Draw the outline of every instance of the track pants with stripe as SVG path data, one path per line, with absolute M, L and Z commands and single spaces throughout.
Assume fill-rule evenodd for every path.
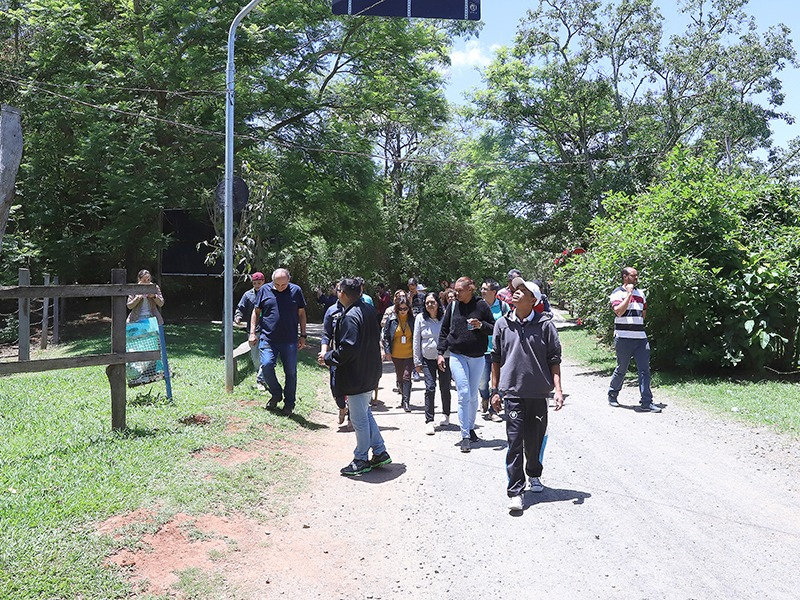
M 543 443 L 547 428 L 548 399 L 544 398 L 535 398 L 519 399 L 506 397 L 504 401 L 506 414 L 506 426 L 508 445 L 506 460 L 506 467 L 508 480 L 507 495 L 511 497 L 524 493 L 525 477 L 540 477 L 543 469 L 542 462 Z

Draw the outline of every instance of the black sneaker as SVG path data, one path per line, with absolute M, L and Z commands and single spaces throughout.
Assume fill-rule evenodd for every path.
M 279 401 L 279 399 L 278 398 L 273 396 L 267 403 L 266 405 L 266 409 L 269 410 L 275 410 Z
M 373 468 L 369 461 L 354 459 L 350 464 L 340 470 L 340 474 L 348 476 L 357 476 L 368 472 Z
M 290 417 L 293 413 L 293 409 L 284 406 L 281 410 L 280 414 L 285 417 Z
M 462 453 L 469 453 L 471 449 L 470 444 L 470 439 L 468 438 L 462 438 L 460 445 L 460 449 Z
M 469 435 L 469 440 L 472 442 L 477 442 L 481 441 L 479 437 L 477 435 L 474 429 L 471 429 Z
M 609 406 L 614 407 L 620 407 L 620 405 L 616 398 L 609 397 L 608 400 L 608 402 Z
M 392 460 L 388 452 L 385 451 L 377 455 L 373 455 L 369 462 L 371 468 L 375 468 L 390 464 Z

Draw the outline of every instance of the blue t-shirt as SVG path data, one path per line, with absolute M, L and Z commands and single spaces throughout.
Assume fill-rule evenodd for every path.
M 290 282 L 285 290 L 281 292 L 276 291 L 271 282 L 261 287 L 256 297 L 255 306 L 261 310 L 260 324 L 261 330 L 261 339 L 277 343 L 295 343 L 298 339 L 298 329 L 299 321 L 298 310 L 306 307 L 304 296 L 300 287 Z
M 496 297 L 495 301 L 490 308 L 495 319 L 495 322 L 499 320 L 501 316 L 505 316 L 505 314 L 509 312 L 509 306 L 503 301 Z M 491 334 L 488 339 L 488 346 L 486 354 L 490 354 L 493 349 L 493 337 Z

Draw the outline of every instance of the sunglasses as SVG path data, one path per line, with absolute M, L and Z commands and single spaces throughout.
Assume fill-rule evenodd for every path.
M 426 301 L 425 304 L 428 305 L 435 305 L 438 304 L 434 301 Z
M 409 309 L 407 308 L 401 308 L 400 307 L 399 312 L 408 312 Z

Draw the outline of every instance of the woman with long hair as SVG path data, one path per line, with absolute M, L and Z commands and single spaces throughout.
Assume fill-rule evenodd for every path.
M 385 327 L 387 322 L 391 316 L 396 314 L 395 309 L 398 303 L 402 300 L 410 304 L 406 291 L 402 289 L 397 289 L 392 296 L 392 303 L 384 312 L 380 322 L 381 330 Z M 394 388 L 393 387 L 393 392 L 400 393 L 401 384 L 399 379 L 398 379 Z M 375 396 L 375 401 L 377 401 L 377 392 Z
M 406 412 L 410 412 L 411 374 L 413 367 L 413 330 L 414 324 L 407 296 L 399 296 L 394 306 L 394 312 L 388 318 L 384 327 L 382 336 L 385 360 L 391 359 L 394 365 L 401 396 L 401 406 Z
M 443 425 L 449 425 L 449 420 L 451 401 L 449 353 L 446 354 L 443 367 L 439 367 L 437 360 L 438 355 L 437 350 L 438 340 L 444 314 L 443 310 L 436 293 L 428 293 L 424 300 L 424 311 L 415 318 L 413 341 L 413 357 L 416 370 L 424 375 L 425 387 L 425 433 L 433 436 L 435 432 L 434 417 L 434 400 L 437 375 L 439 376 L 439 388 L 442 401 Z

